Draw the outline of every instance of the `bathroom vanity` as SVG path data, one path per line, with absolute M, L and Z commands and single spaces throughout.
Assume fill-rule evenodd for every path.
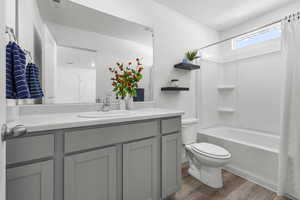
M 158 109 L 147 109 L 140 111 L 136 111 L 131 115 L 102 118 L 81 118 L 78 113 L 42 115 L 38 116 L 33 115 L 22 118 L 18 121 L 28 127 L 28 134 L 24 137 L 8 139 L 7 144 L 7 200 L 91 200 L 160 200 L 179 190 L 181 178 L 181 118 L 182 112 Z

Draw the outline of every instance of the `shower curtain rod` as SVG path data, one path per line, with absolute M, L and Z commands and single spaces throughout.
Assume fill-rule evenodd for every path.
M 271 26 L 278 23 L 282 21 L 284 19 L 279 19 L 281 20 L 277 20 L 271 23 L 261 26 L 246 32 L 236 35 L 233 36 L 217 42 L 207 45 L 196 50 L 202 50 L 215 45 L 228 41 L 233 39 L 244 35 L 247 34 L 254 32 L 261 29 L 265 28 L 269 26 Z
M 267 27 L 270 26 L 271 26 L 278 23 L 282 21 L 282 20 L 289 19 L 297 15 L 298 15 L 298 19 L 300 15 L 300 12 L 296 12 L 298 13 L 291 14 L 279 20 L 274 21 L 270 23 L 264 25 L 253 29 L 249 31 L 236 35 L 220 41 L 207 45 L 196 50 L 198 50 L 199 51 L 218 44 L 231 40 L 237 37 L 243 36 L 243 35 L 251 33 Z

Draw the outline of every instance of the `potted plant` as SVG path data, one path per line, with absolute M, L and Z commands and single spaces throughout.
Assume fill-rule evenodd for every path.
M 186 58 L 189 63 L 193 63 L 193 61 L 201 57 L 198 56 L 198 51 L 196 50 L 192 51 L 189 51 L 185 54 Z
M 137 58 L 135 64 L 131 63 L 130 61 L 126 67 L 123 63 L 116 63 L 117 66 L 114 68 L 109 68 L 110 72 L 113 73 L 113 77 L 110 79 L 112 80 L 113 92 L 115 92 L 117 100 L 118 99 L 120 99 L 120 109 L 126 109 L 125 106 L 128 109 L 132 109 L 133 96 L 134 97 L 138 96 L 137 95 L 137 90 L 139 81 L 143 78 L 142 72 L 144 68 L 143 68 L 139 58 Z

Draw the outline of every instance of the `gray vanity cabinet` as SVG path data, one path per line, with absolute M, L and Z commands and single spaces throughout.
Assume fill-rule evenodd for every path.
M 116 186 L 117 174 L 117 169 L 116 162 L 117 156 L 115 147 L 110 147 L 103 149 L 97 150 L 85 153 L 81 153 L 65 157 L 64 194 L 64 200 L 116 200 L 117 192 Z
M 129 143 L 123 145 L 123 200 L 155 200 L 159 199 L 158 194 L 158 186 L 159 188 L 158 179 L 159 174 L 158 163 L 159 158 L 158 153 L 158 138 L 152 138 L 150 139 Z
M 45 162 L 41 162 L 29 165 L 24 165 L 24 166 L 7 169 L 7 200 L 53 200 L 53 161 L 47 161 Z
M 181 162 L 181 117 L 172 117 L 171 118 L 155 119 L 126 123 L 77 128 L 37 133 L 30 137 L 18 138 L 7 141 L 7 200 L 133 200 L 160 200 L 179 190 L 180 186 L 181 172 L 180 168 Z
M 179 190 L 181 185 L 181 151 L 182 145 L 181 138 L 181 134 L 177 133 L 169 135 L 166 135 L 162 137 L 162 197 L 165 198 Z

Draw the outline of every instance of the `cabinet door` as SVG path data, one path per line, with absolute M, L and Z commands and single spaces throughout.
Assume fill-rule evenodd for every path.
M 165 198 L 173 193 L 174 193 L 180 189 L 181 185 L 181 151 L 182 147 L 181 136 L 180 134 L 174 134 L 170 135 L 164 136 L 162 138 L 162 194 L 163 198 Z
M 158 176 L 159 172 L 157 167 L 158 161 L 157 149 L 158 145 L 158 139 L 156 138 L 148 139 L 123 145 L 123 200 L 157 200 L 158 198 L 157 188 L 159 184 L 158 183 Z
M 116 200 L 116 174 L 117 170 L 116 165 L 116 147 L 111 147 L 109 148 L 103 149 L 85 153 L 78 154 L 66 157 L 65 158 L 65 173 L 64 194 L 64 200 Z
M 13 168 L 7 170 L 7 200 L 53 200 L 53 160 L 44 162 Z

